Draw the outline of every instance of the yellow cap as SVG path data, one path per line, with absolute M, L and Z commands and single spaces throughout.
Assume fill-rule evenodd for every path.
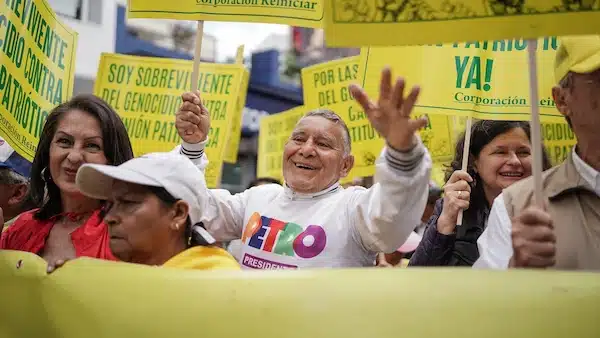
M 561 81 L 569 72 L 582 73 L 589 73 L 594 71 L 600 69 L 600 35 L 586 35 L 584 36 L 569 36 L 563 37 L 559 40 L 560 45 L 556 55 L 554 67 L 555 71 L 555 78 L 557 83 Z

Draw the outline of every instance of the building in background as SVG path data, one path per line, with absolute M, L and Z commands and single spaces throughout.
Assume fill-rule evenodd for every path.
M 291 27 L 292 32 L 291 36 L 293 52 L 295 54 L 297 67 L 301 69 L 301 68 L 328 61 L 360 54 L 360 48 L 330 48 L 326 46 L 324 32 L 322 29 L 318 29 L 298 27 Z
M 101 53 L 106 52 L 114 52 L 116 19 L 116 1 L 106 0 L 47 0 L 53 9 L 69 27 L 76 31 L 79 35 L 76 56 L 74 91 L 75 94 L 82 93 L 93 93 L 94 79 L 96 77 L 98 65 Z

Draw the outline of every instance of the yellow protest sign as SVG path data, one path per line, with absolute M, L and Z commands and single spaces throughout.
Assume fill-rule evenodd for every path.
M 130 56 L 114 54 L 102 54 L 95 84 L 95 94 L 107 101 L 120 115 L 127 129 L 136 156 L 151 152 L 170 151 L 181 142 L 175 124 L 175 115 L 181 104 L 181 94 L 189 90 L 191 82 L 192 62 L 184 60 Z M 232 118 L 238 108 L 238 94 L 244 70 L 242 65 L 202 63 L 200 67 L 199 88 L 204 104 L 211 114 L 211 126 L 206 147 L 206 153 L 210 161 L 205 173 L 208 186 L 215 187 L 219 185 L 225 147 L 230 130 Z
M 469 116 L 480 119 L 501 120 L 530 120 L 529 84 L 526 41 L 521 39 L 508 40 L 458 43 L 439 45 L 364 48 L 361 54 L 361 71 L 364 71 L 363 84 L 369 94 L 374 95 L 378 93 L 381 69 L 387 65 L 391 67 L 395 76 L 405 76 L 409 86 L 419 85 L 423 88 L 414 111 L 419 114 L 439 114 Z M 551 88 L 555 83 L 553 73 L 554 58 L 558 45 L 557 38 L 539 38 L 537 56 L 539 72 L 539 96 L 540 116 L 543 122 L 563 122 L 564 118 L 559 114 L 551 97 Z
M 431 179 L 441 186 L 445 184 L 445 177 L 446 171 L 454 158 L 456 153 L 456 144 L 459 138 L 464 131 L 464 127 L 460 132 L 456 132 L 457 128 L 455 125 L 457 121 L 451 116 L 431 114 L 427 116 L 429 123 L 419 133 L 423 143 L 428 150 L 432 159 L 432 166 Z
M 541 129 L 543 142 L 547 153 L 553 165 L 557 165 L 561 163 L 566 159 L 572 148 L 577 142 L 576 137 L 574 133 L 566 122 L 560 123 L 543 123 Z
M 330 0 L 325 2 L 325 17 L 324 21 L 327 44 L 331 46 L 393 46 L 475 40 L 492 40 L 516 37 L 535 38 L 542 36 L 561 35 L 596 34 L 600 29 L 600 2 L 595 0 L 531 0 L 523 1 L 481 0 L 347 0 Z
M 419 133 L 422 141 L 428 149 L 434 163 L 447 163 L 451 161 L 455 154 L 456 135 L 452 134 L 452 117 L 441 115 L 427 115 L 428 123 Z
M 325 337 L 338 338 L 376 337 L 381 338 L 397 338 L 399 333 L 413 337 L 480 338 L 483 330 L 488 338 L 532 338 L 596 337 L 600 329 L 597 310 L 600 299 L 600 273 L 527 270 L 495 271 L 429 268 L 417 269 L 337 269 L 261 271 L 198 271 L 138 265 L 82 258 L 71 261 L 48 276 L 45 262 L 31 253 L 3 251 L 0 255 L 0 297 L 5 305 L 0 307 L 0 335 L 4 337 L 57 337 L 66 338 L 137 337 L 160 338 L 208 336 L 215 337 L 280 338 L 283 331 L 286 338 Z M 474 308 L 477 313 L 477 327 L 454 324 L 474 318 Z M 428 305 L 410 307 L 410 315 L 397 315 L 407 310 L 407 304 L 421 304 L 426 293 Z M 444 314 L 432 325 L 431 308 Z M 444 280 L 444 288 L 439 287 L 440 280 Z M 298 324 L 290 327 L 291 321 Z
M 175 1 L 153 0 L 129 0 L 128 7 L 128 17 L 133 18 L 147 18 L 189 20 L 219 21 L 242 22 L 269 23 L 288 25 L 292 26 L 317 28 L 322 27 L 323 11 L 323 4 L 328 1 L 322 0 L 185 0 Z
M 75 56 L 77 44 L 77 34 L 61 22 L 45 0 L 34 0 L 32 1 L 0 1 L 0 136 L 8 141 L 15 150 L 29 161 L 33 160 L 41 131 L 50 110 L 69 99 L 73 91 L 74 79 Z
M 374 164 L 385 142 L 371 125 L 359 104 L 355 102 L 347 87 L 352 83 L 357 83 L 359 72 L 359 56 L 346 58 L 323 63 L 302 69 L 302 77 L 304 101 L 305 107 L 309 110 L 321 108 L 325 108 L 333 111 L 340 115 L 348 127 L 352 146 L 352 153 L 355 158 L 354 168 L 342 183 L 346 183 L 356 177 L 366 177 L 374 174 Z
M 238 93 L 237 107 L 231 120 L 231 128 L 227 142 L 226 147 L 224 161 L 228 163 L 236 163 L 237 161 L 238 151 L 241 138 L 242 120 L 243 111 L 245 106 L 250 74 L 245 68 L 242 75 L 241 84 Z
M 304 106 L 300 106 L 281 113 L 265 116 L 260 119 L 260 124 L 258 146 L 258 152 L 257 177 L 270 177 L 283 180 L 282 164 L 284 147 L 298 121 L 307 111 Z
M 305 108 L 309 109 L 324 108 L 330 109 L 340 115 L 348 127 L 352 143 L 352 152 L 355 158 L 355 167 L 348 176 L 341 183 L 350 183 L 355 177 L 367 177 L 375 174 L 375 162 L 384 145 L 384 139 L 374 130 L 359 104 L 355 102 L 348 91 L 348 87 L 351 83 L 360 81 L 359 57 L 350 57 L 319 64 L 302 69 L 302 78 Z M 429 115 L 429 125 L 420 132 L 423 142 L 429 150 L 434 164 L 448 164 L 454 155 L 454 148 L 455 138 L 453 116 Z M 378 93 L 373 93 L 375 99 Z M 380 75 L 377 71 L 378 80 Z

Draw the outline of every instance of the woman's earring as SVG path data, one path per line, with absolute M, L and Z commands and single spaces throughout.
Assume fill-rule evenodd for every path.
M 177 223 L 175 225 L 176 230 L 179 230 L 180 225 L 181 224 Z

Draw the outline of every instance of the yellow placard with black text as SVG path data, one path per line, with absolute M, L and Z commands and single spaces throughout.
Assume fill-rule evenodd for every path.
M 524 0 L 518 1 L 484 0 L 326 0 L 324 24 L 327 44 L 332 47 L 381 46 L 394 46 L 461 41 L 492 40 L 517 37 L 524 38 L 536 38 L 542 36 L 592 34 L 600 33 L 600 1 L 592 0 Z
M 72 94 L 74 83 L 74 73 L 78 34 L 70 28 L 63 24 L 45 0 L 15 1 L 0 1 L 0 135 L 21 155 L 29 161 L 33 160 L 42 129 L 50 111 L 56 106 L 68 100 Z
M 279 113 L 262 117 L 260 121 L 258 152 L 257 177 L 270 177 L 283 180 L 282 164 L 283 162 L 283 152 L 285 144 L 288 140 L 297 123 L 300 119 L 307 111 L 303 105 L 289 110 Z
M 342 180 L 342 183 L 350 183 L 354 178 L 372 176 L 375 172 L 375 162 L 384 146 L 385 141 L 371 125 L 367 117 L 358 103 L 354 101 L 347 88 L 351 83 L 360 81 L 360 57 L 349 57 L 315 65 L 302 70 L 304 101 L 307 109 L 327 108 L 339 114 L 348 126 L 352 147 L 352 152 L 355 158 L 354 168 L 348 176 Z M 441 168 L 441 164 L 448 164 L 454 154 L 455 132 L 454 117 L 439 115 L 428 115 L 429 123 L 420 133 L 421 138 L 425 146 L 429 149 L 434 165 Z M 371 99 L 376 100 L 378 93 L 373 93 Z
M 103 98 L 119 113 L 127 130 L 136 156 L 152 152 L 170 151 L 181 142 L 175 123 L 175 115 L 182 103 L 181 94 L 189 90 L 191 82 L 192 62 L 184 60 L 130 56 L 114 54 L 102 54 L 95 86 L 95 94 Z M 239 90 L 244 70 L 243 65 L 200 63 L 199 89 L 202 96 L 203 103 L 211 115 L 211 125 L 206 146 L 206 153 L 210 162 L 205 172 L 207 186 L 217 187 L 220 181 L 225 148 L 230 131 L 232 118 L 238 108 Z
M 358 177 L 366 177 L 374 174 L 374 164 L 384 144 L 384 140 L 371 125 L 359 104 L 352 97 L 348 88 L 351 83 L 358 83 L 360 57 L 356 56 L 327 62 L 308 67 L 302 69 L 302 76 L 304 104 L 308 110 L 317 109 L 328 109 L 339 115 L 347 125 L 350 137 L 352 152 L 355 158 L 354 167 L 343 183 Z
M 543 123 L 541 127 L 542 138 L 545 149 L 552 165 L 557 165 L 564 161 L 570 153 L 573 147 L 577 142 L 576 136 L 569 126 L 565 121 L 560 123 Z
M 431 179 L 437 184 L 441 186 L 445 183 L 445 175 L 448 168 L 456 154 L 456 144 L 459 138 L 464 132 L 464 118 L 441 115 L 427 114 L 428 124 L 418 132 L 423 143 L 428 150 L 432 159 L 432 166 Z
M 128 17 L 133 18 L 144 18 L 212 21 L 247 22 L 280 24 L 301 27 L 321 28 L 322 24 L 324 3 L 328 0 L 181 0 L 175 1 L 153 0 L 128 0 Z

